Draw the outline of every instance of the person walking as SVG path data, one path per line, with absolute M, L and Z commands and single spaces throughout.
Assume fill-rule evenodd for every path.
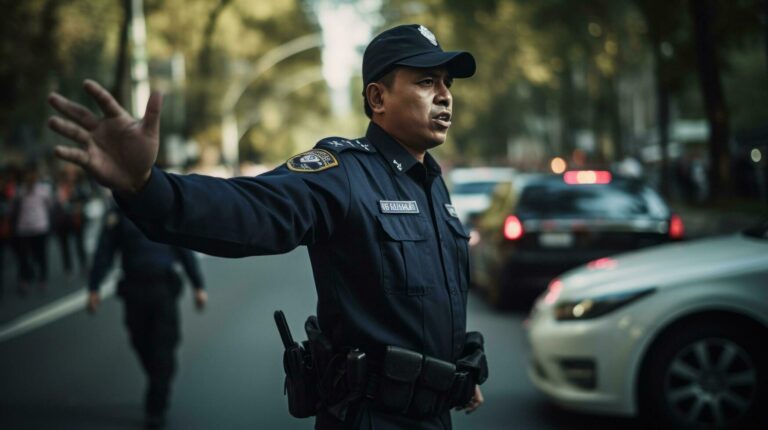
M 12 209 L 13 231 L 19 265 L 19 292 L 23 295 L 28 291 L 30 283 L 37 279 L 40 290 L 45 291 L 47 287 L 48 272 L 47 241 L 51 226 L 50 216 L 53 205 L 53 197 L 50 185 L 39 180 L 38 166 L 29 164 L 24 170 L 22 176 L 22 181 L 14 197 Z
M 65 273 L 72 275 L 73 267 L 71 252 L 71 244 L 73 245 L 81 273 L 87 274 L 87 260 L 84 242 L 85 219 L 84 214 L 84 207 L 89 197 L 89 190 L 82 176 L 72 165 L 67 165 L 59 171 L 58 180 L 56 186 L 56 201 L 54 213 L 55 232 L 59 243 Z
M 197 260 L 190 250 L 149 241 L 141 231 L 114 206 L 106 213 L 94 258 L 88 286 L 89 291 L 87 309 L 94 314 L 100 305 L 100 286 L 111 268 L 116 255 L 120 254 L 123 277 L 118 286 L 117 293 L 124 305 L 124 319 L 130 338 L 131 345 L 137 356 L 147 379 L 144 403 L 145 411 L 145 423 L 147 428 L 161 428 L 165 423 L 165 415 L 168 408 L 172 381 L 176 368 L 176 352 L 180 339 L 178 300 L 183 282 L 174 269 L 175 261 L 181 263 L 193 287 L 193 299 L 199 311 L 205 307 L 208 298 L 203 286 L 203 280 Z
M 394 27 L 374 37 L 363 54 L 363 103 L 370 122 L 364 138 L 324 138 L 312 149 L 292 157 L 275 170 L 258 176 L 223 179 L 203 176 L 169 174 L 153 166 L 158 152 L 160 94 L 151 94 L 143 120 L 135 120 L 96 82 L 86 81 L 83 88 L 99 103 L 104 119 L 58 94 L 50 95 L 49 103 L 66 118 L 52 117 L 48 123 L 54 131 L 78 143 L 82 147 L 56 147 L 56 156 L 79 165 L 115 192 L 118 204 L 149 238 L 219 256 L 236 257 L 284 253 L 298 246 L 308 246 L 318 298 L 317 317 L 306 322 L 315 373 L 293 380 L 319 381 L 304 386 L 307 396 L 297 397 L 294 385 L 289 385 L 289 407 L 305 402 L 297 416 L 316 416 L 316 429 L 451 429 L 450 408 L 473 411 L 485 401 L 479 387 L 487 375 L 481 335 L 466 330 L 467 293 L 469 284 L 468 237 L 452 205 L 439 165 L 428 151 L 444 143 L 455 113 L 451 89 L 454 79 L 473 76 L 476 64 L 469 52 L 444 52 L 434 34 L 426 27 L 414 24 Z M 286 365 L 290 377 L 297 368 Z

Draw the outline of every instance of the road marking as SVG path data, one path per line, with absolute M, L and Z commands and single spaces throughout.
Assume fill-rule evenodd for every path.
M 0 343 L 45 325 L 77 311 L 84 309 L 87 298 L 87 288 L 81 288 L 81 289 L 44 306 L 29 312 L 0 327 Z M 113 270 L 102 284 L 100 291 L 102 299 L 106 299 L 115 293 L 118 277 L 122 272 L 119 270 Z

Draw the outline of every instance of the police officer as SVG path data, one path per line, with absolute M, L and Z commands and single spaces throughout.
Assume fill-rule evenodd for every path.
M 181 279 L 174 269 L 176 260 L 182 264 L 194 289 L 193 297 L 198 310 L 202 310 L 207 301 L 207 295 L 203 288 L 203 279 L 196 259 L 190 250 L 149 241 L 137 227 L 115 207 L 107 212 L 99 239 L 88 286 L 89 290 L 87 309 L 92 313 L 96 311 L 100 304 L 99 287 L 112 265 L 116 253 L 120 254 L 123 277 L 118 286 L 118 294 L 124 305 L 124 320 L 129 333 L 132 346 L 138 357 L 147 378 L 145 401 L 146 428 L 158 428 L 164 425 L 171 383 L 176 367 L 175 352 L 180 339 L 179 316 L 177 301 L 182 285 Z
M 158 147 L 160 96 L 152 93 L 143 120 L 134 121 L 98 83 L 86 81 L 83 88 L 99 103 L 104 119 L 55 93 L 48 100 L 65 118 L 51 117 L 50 128 L 80 144 L 82 148 L 56 147 L 56 155 L 84 167 L 103 184 L 113 189 L 122 208 L 148 237 L 216 255 L 231 257 L 284 253 L 302 244 L 308 248 L 318 295 L 318 325 L 335 350 L 364 350 L 377 377 L 408 368 L 387 365 L 390 347 L 398 347 L 434 361 L 456 363 L 466 352 L 466 306 L 468 282 L 468 237 L 453 207 L 438 164 L 428 151 L 444 142 L 451 123 L 454 105 L 450 89 L 454 78 L 467 78 L 475 73 L 475 60 L 468 52 L 445 52 L 429 29 L 420 25 L 403 25 L 385 31 L 370 41 L 363 58 L 364 108 L 371 121 L 365 136 L 355 139 L 334 137 L 321 140 L 314 148 L 291 158 L 277 169 L 256 177 L 224 179 L 169 174 L 153 167 Z M 366 386 L 366 395 L 349 404 L 348 414 L 337 414 L 324 403 L 317 412 L 316 428 L 451 429 L 449 409 L 439 408 L 431 415 L 413 416 L 410 403 L 398 411 L 380 405 L 385 400 L 403 397 L 408 404 L 414 391 L 401 397 L 385 390 L 368 396 L 372 383 Z M 449 405 L 472 411 L 484 401 L 479 388 L 471 384 L 465 403 Z

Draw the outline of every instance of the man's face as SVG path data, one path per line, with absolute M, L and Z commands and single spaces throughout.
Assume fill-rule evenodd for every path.
M 415 152 L 422 152 L 439 145 L 445 141 L 448 129 L 451 124 L 452 96 L 449 89 L 453 81 L 445 67 L 426 69 L 406 67 L 399 67 L 395 72 L 393 84 L 383 90 L 383 103 L 384 111 L 379 124 L 399 142 Z

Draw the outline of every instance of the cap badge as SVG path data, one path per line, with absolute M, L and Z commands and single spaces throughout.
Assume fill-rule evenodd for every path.
M 439 45 L 438 44 L 435 35 L 428 29 L 425 26 L 421 25 L 418 28 L 419 32 L 432 44 L 435 46 Z

